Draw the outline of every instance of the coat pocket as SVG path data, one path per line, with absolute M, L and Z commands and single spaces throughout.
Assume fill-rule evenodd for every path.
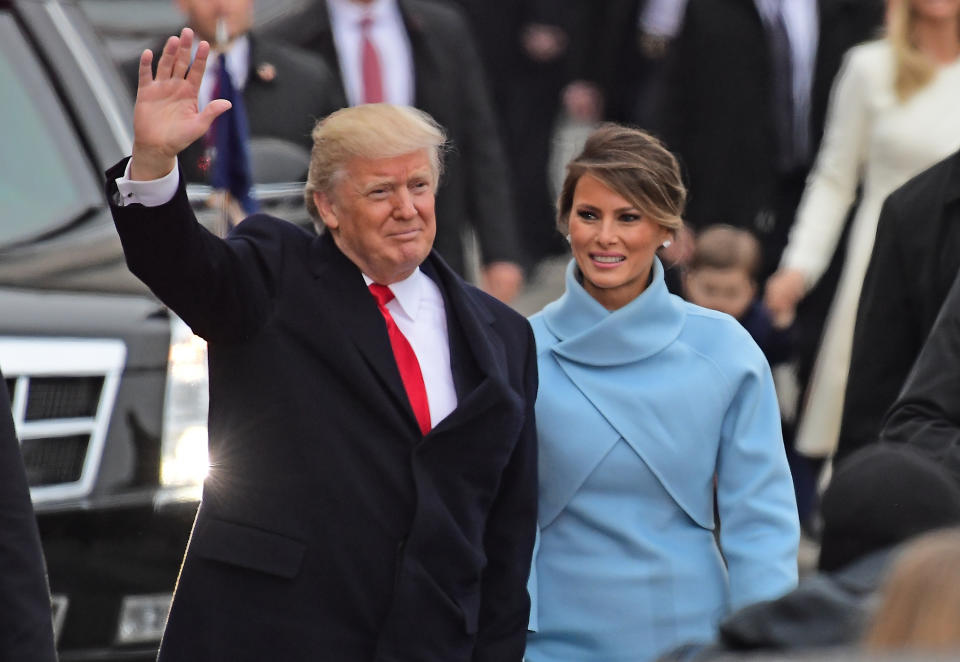
M 298 575 L 306 548 L 305 544 L 277 533 L 213 518 L 206 518 L 198 522 L 190 543 L 190 552 L 199 557 L 290 579 Z

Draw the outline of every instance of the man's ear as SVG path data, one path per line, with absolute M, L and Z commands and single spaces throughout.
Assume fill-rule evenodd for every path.
M 322 221 L 328 230 L 335 232 L 339 227 L 339 220 L 335 211 L 335 206 L 329 195 L 323 192 L 318 191 L 314 191 L 313 195 L 314 201 Z

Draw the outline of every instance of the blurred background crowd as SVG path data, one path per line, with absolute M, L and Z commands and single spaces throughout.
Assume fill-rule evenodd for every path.
M 679 651 L 677 659 L 702 659 L 736 650 L 835 646 L 863 639 L 874 650 L 917 642 L 935 648 L 960 644 L 960 543 L 955 532 L 927 537 L 898 561 L 877 611 L 877 591 L 900 545 L 935 528 L 960 524 L 960 465 L 958 423 L 960 286 L 954 287 L 960 256 L 960 0 L 287 0 L 256 3 L 252 0 L 87 0 L 83 5 L 135 92 L 137 57 L 186 24 L 214 45 L 216 56 L 201 87 L 200 106 L 217 97 L 230 98 L 236 109 L 180 157 L 187 178 L 228 192 L 210 202 L 224 207 L 227 225 L 256 207 L 252 184 L 304 179 L 314 121 L 339 107 L 379 101 L 416 106 L 434 115 L 453 140 L 438 198 L 438 250 L 455 269 L 528 315 L 557 295 L 569 250 L 556 226 L 555 191 L 565 162 L 592 128 L 604 121 L 632 124 L 659 136 L 680 161 L 689 191 L 685 231 L 662 253 L 669 289 L 695 303 L 734 315 L 752 334 L 774 370 L 800 518 L 808 540 L 823 544 L 817 568 L 795 593 L 729 616 L 714 651 Z M 924 603 L 934 592 L 943 598 L 937 606 Z

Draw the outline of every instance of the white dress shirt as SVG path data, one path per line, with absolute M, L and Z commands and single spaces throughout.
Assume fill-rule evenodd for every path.
M 414 102 L 414 72 L 412 51 L 405 25 L 396 0 L 374 0 L 368 4 L 361 4 L 347 0 L 327 0 L 327 7 L 345 91 L 350 107 L 364 103 L 361 57 L 362 32 L 360 23 L 366 17 L 371 18 L 370 37 L 378 53 L 383 85 L 384 101 L 393 104 L 411 106 Z
M 813 0 L 755 0 L 758 11 L 765 24 L 770 22 L 780 12 L 783 17 L 791 47 L 793 74 L 792 80 L 795 118 L 798 125 L 809 126 L 812 90 L 818 44 L 819 26 L 818 3 Z
M 648 0 L 641 13 L 640 20 L 640 28 L 646 33 L 663 37 L 672 38 L 677 35 L 682 24 L 688 0 Z
M 444 301 L 438 285 L 418 268 L 408 278 L 388 285 L 395 297 L 386 306 L 397 325 L 412 347 L 420 365 L 428 400 L 432 427 L 436 425 L 456 407 L 457 399 L 451 368 L 448 333 Z M 374 282 L 368 275 L 362 274 L 367 287 Z
M 248 36 L 244 35 L 235 39 L 225 54 L 227 69 L 234 87 L 238 90 L 244 90 L 249 70 L 250 45 Z M 198 106 L 201 111 L 211 100 L 219 74 L 219 54 L 211 48 L 206 67 L 198 92 Z M 198 46 L 194 45 L 194 54 Z
M 449 341 L 444 300 L 437 284 L 417 268 L 411 276 L 388 286 L 396 297 L 387 303 L 387 307 L 398 327 L 412 347 L 420 365 L 430 410 L 431 426 L 435 426 L 455 409 L 457 400 L 450 359 Z M 146 181 L 130 181 L 130 162 L 128 162 L 124 175 L 116 180 L 122 206 L 136 203 L 149 207 L 162 205 L 173 198 L 179 185 L 179 171 L 176 167 L 161 179 Z M 374 282 L 370 277 L 362 275 L 367 286 Z

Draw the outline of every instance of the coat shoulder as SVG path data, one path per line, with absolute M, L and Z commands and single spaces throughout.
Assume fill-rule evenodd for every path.
M 770 369 L 761 350 L 747 330 L 735 319 L 727 314 L 698 306 L 685 301 L 686 313 L 686 322 L 678 340 L 690 349 L 710 361 L 733 383 L 738 382 L 743 374 Z

